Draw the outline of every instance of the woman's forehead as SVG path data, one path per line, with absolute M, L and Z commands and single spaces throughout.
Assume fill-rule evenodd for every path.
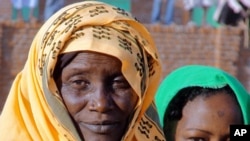
M 236 100 L 231 96 L 227 94 L 220 92 L 220 93 L 206 97 L 199 96 L 194 99 L 193 101 L 189 101 L 184 107 L 183 112 L 183 116 L 189 116 L 197 120 L 207 121 L 205 120 L 207 119 L 208 120 L 212 118 L 216 118 L 220 119 L 224 117 L 225 116 L 231 120 L 229 121 L 238 121 L 242 119 L 242 116 L 240 107 L 238 105 Z
M 100 53 L 92 52 L 79 52 L 69 64 L 75 64 L 79 66 L 77 67 L 86 66 L 92 66 L 97 68 L 95 69 L 97 69 L 102 66 L 106 66 L 107 68 L 118 67 L 121 69 L 121 61 L 119 59 L 112 56 Z

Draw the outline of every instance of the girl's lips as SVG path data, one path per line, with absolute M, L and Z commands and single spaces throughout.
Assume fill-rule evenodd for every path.
M 118 130 L 120 128 L 119 125 L 120 125 L 119 122 L 103 121 L 105 122 L 80 122 L 79 125 L 81 128 L 86 128 L 91 131 L 99 134 L 109 134 L 113 132 L 114 130 Z

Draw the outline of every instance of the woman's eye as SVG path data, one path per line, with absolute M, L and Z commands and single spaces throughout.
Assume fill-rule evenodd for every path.
M 113 88 L 116 89 L 126 89 L 130 88 L 130 86 L 126 79 L 123 77 L 118 77 L 120 78 L 115 78 L 112 83 Z
M 76 89 L 83 89 L 87 88 L 89 83 L 87 81 L 83 80 L 73 80 L 71 83 L 72 87 Z

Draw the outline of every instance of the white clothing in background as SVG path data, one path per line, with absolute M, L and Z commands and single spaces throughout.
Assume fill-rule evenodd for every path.
M 189 10 L 195 7 L 205 7 L 203 6 L 207 7 L 211 6 L 217 3 L 217 0 L 183 0 L 183 4 L 185 9 L 188 10 Z
M 19 9 L 20 9 L 26 6 L 30 8 L 35 8 L 38 4 L 38 0 L 11 0 L 11 2 L 14 8 Z

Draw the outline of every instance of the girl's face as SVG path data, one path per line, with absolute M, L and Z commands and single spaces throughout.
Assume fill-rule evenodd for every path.
M 181 119 L 177 123 L 175 138 L 176 141 L 229 141 L 230 135 L 230 124 L 241 124 L 243 123 L 240 109 L 237 105 L 232 97 L 223 93 L 219 93 L 208 97 L 197 96 L 194 100 L 187 103 L 183 110 L 183 115 Z

